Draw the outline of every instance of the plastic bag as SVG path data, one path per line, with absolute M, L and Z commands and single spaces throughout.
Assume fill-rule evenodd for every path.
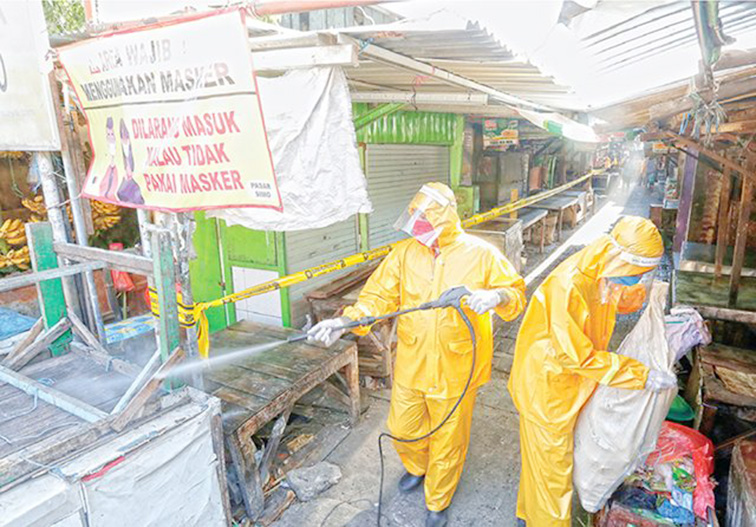
M 688 455 L 692 455 L 696 484 L 693 494 L 693 509 L 696 515 L 702 518 L 707 518 L 707 509 L 715 507 L 713 488 L 714 486 L 710 478 L 714 468 L 713 454 L 714 450 L 713 443 L 706 437 L 695 430 L 669 421 L 665 421 L 657 442 L 656 450 L 649 455 L 645 465 L 652 466 L 662 463 L 667 463 Z
M 118 292 L 129 292 L 135 290 L 135 285 L 131 277 L 128 272 L 115 270 L 111 270 L 111 276 L 115 290 Z M 124 248 L 123 244 L 119 242 L 114 242 L 109 244 L 109 249 L 112 251 L 122 251 Z
M 665 317 L 666 336 L 670 347 L 675 354 L 676 361 L 688 353 L 694 346 L 701 345 L 707 345 L 711 343 L 712 339 L 707 327 L 702 317 L 695 309 L 685 306 L 680 306 L 672 309 L 670 314 Z
M 654 451 L 660 430 L 677 391 L 673 389 L 658 393 L 647 390 L 628 390 L 599 385 L 591 398 L 581 411 L 575 430 L 573 481 L 584 509 L 589 512 L 596 512 L 602 508 L 610 496 L 635 469 L 643 463 L 647 455 Z M 649 296 L 649 303 L 636 326 L 621 343 L 616 353 L 634 358 L 654 369 L 673 373 L 674 353 L 670 350 L 665 334 L 664 311 L 669 284 L 656 281 Z

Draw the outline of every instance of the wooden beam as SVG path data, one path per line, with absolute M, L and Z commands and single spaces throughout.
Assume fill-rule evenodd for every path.
M 163 383 L 164 378 L 171 368 L 184 359 L 184 353 L 180 348 L 176 348 L 170 356 L 161 366 L 150 379 L 125 406 L 123 410 L 113 418 L 110 424 L 114 430 L 120 432 L 130 423 L 143 408 L 146 402 L 150 399 L 152 395 L 158 391 Z
M 84 356 L 103 366 L 108 370 L 112 368 L 115 371 L 130 377 L 134 377 L 140 373 L 141 369 L 136 365 L 111 356 L 107 349 L 102 346 L 99 341 L 79 318 L 74 314 L 69 313 L 68 318 L 71 323 L 74 333 L 81 338 L 86 347 L 79 353 Z
M 744 177 L 740 202 L 737 229 L 730 280 L 729 293 L 729 307 L 735 307 L 737 302 L 738 292 L 744 259 L 749 227 L 752 202 L 753 181 L 752 177 Z
M 54 251 L 54 241 L 52 225 L 47 222 L 29 223 L 25 225 L 33 271 L 41 272 L 60 268 L 58 258 Z M 51 328 L 64 318 L 68 310 L 66 297 L 64 289 L 64 283 L 59 277 L 37 283 L 37 290 L 39 303 L 46 328 Z M 54 343 L 52 351 L 55 356 L 65 352 L 65 347 L 70 341 L 70 335 L 67 335 Z
M 160 230 L 152 233 L 151 238 L 153 261 L 153 266 L 154 283 L 158 298 L 159 317 L 157 321 L 158 346 L 160 350 L 163 361 L 167 360 L 171 352 L 179 346 L 180 332 L 179 327 L 175 268 L 173 256 L 171 234 L 165 230 Z
M 15 346 L 8 355 L 11 356 L 26 348 L 34 342 L 44 329 L 44 320 L 40 317 L 34 324 L 25 337 L 20 341 Z
M 734 134 L 743 133 L 751 133 L 756 132 L 756 120 L 745 120 L 741 121 L 729 122 L 720 124 L 718 127 L 712 126 L 711 131 L 712 134 L 725 134 L 730 133 Z
M 722 269 L 724 257 L 727 248 L 729 229 L 729 213 L 731 186 L 732 175 L 730 169 L 726 169 L 722 175 L 722 183 L 719 206 L 717 226 L 717 241 L 715 255 L 715 268 L 714 273 L 717 278 L 722 276 Z
M 707 148 L 695 140 L 681 136 L 669 131 L 658 134 L 644 134 L 644 137 L 658 137 L 662 139 L 671 139 L 675 144 L 680 145 L 697 150 L 699 154 L 702 154 L 719 163 L 724 167 L 741 174 L 746 178 L 750 180 L 756 180 L 756 173 L 744 166 L 718 153 L 711 149 Z
M 91 271 L 105 267 L 104 262 L 89 262 L 85 263 L 50 269 L 49 270 L 23 274 L 7 278 L 0 279 L 0 292 L 4 292 L 49 280 Z
M 46 385 L 40 383 L 8 368 L 0 364 L 0 382 L 4 382 L 13 386 L 47 403 L 57 407 L 88 422 L 93 423 L 105 418 L 107 414 L 99 409 Z
M 139 373 L 135 377 L 132 383 L 114 407 L 110 414 L 117 414 L 123 409 L 136 391 L 141 387 L 145 380 L 160 363 L 161 354 L 158 348 Z
M 55 252 L 59 255 L 77 261 L 96 261 L 105 262 L 109 267 L 146 276 L 151 276 L 153 269 L 152 259 L 122 251 L 112 251 L 91 247 L 86 247 L 68 243 L 58 242 L 53 244 Z
M 3 362 L 4 366 L 13 370 L 19 370 L 33 359 L 40 353 L 45 350 L 71 327 L 69 320 L 67 318 L 63 318 L 51 328 L 45 332 L 40 334 L 30 345 L 24 348 L 17 347 L 7 356 Z
M 356 46 L 349 44 L 300 48 L 278 49 L 263 51 L 252 52 L 252 59 L 256 71 L 282 71 L 315 67 L 330 66 L 343 66 L 356 67 L 359 62 Z

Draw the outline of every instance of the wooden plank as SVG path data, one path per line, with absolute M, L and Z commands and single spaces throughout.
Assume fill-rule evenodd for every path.
M 695 307 L 702 317 L 707 319 L 724 320 L 739 322 L 747 324 L 756 325 L 756 311 L 748 311 L 710 306 L 705 306 L 697 305 Z
M 221 415 L 213 415 L 211 422 L 211 432 L 212 436 L 213 450 L 217 458 L 216 469 L 218 480 L 220 484 L 221 497 L 227 527 L 233 524 L 233 517 L 231 509 L 227 480 L 226 461 L 222 419 Z
M 0 292 L 4 292 L 24 287 L 57 278 L 59 278 L 104 268 L 105 264 L 101 262 L 86 262 L 88 263 L 76 264 L 37 272 L 21 274 L 16 276 L 0 279 Z
M 295 382 L 288 381 L 262 373 L 243 369 L 236 366 L 228 366 L 220 368 L 214 369 L 205 376 L 212 381 L 248 394 L 271 400 L 279 396 L 290 388 Z
M 243 455 L 243 447 L 237 433 L 226 437 L 226 443 L 233 466 L 236 472 L 243 499 L 245 511 L 248 517 L 253 520 L 257 519 L 264 511 L 264 497 L 260 475 L 255 459 L 254 452 L 254 444 L 249 445 L 252 450 L 251 455 Z M 246 441 L 251 444 L 251 438 Z
M 730 169 L 726 169 L 722 175 L 723 181 L 720 198 L 717 226 L 717 240 L 715 258 L 715 268 L 714 273 L 717 278 L 722 276 L 722 266 L 728 243 L 729 225 L 729 211 L 732 176 Z
M 184 352 L 178 347 L 155 373 L 151 379 L 142 387 L 120 413 L 116 414 L 112 419 L 110 423 L 111 428 L 118 432 L 122 431 L 143 408 L 146 402 L 150 399 L 153 394 L 157 392 L 163 382 L 163 376 L 174 366 L 184 358 Z
M 39 318 L 34 324 L 25 337 L 20 341 L 15 346 L 8 355 L 8 357 L 12 356 L 16 354 L 25 349 L 35 341 L 37 337 L 41 334 L 45 326 L 43 318 Z
M 282 436 L 285 430 L 288 419 L 291 413 L 291 407 L 282 413 L 276 420 L 274 424 L 271 436 L 266 444 L 260 464 L 260 479 L 263 485 L 267 482 L 269 473 L 270 466 L 278 450 Z
M 0 365 L 0 382 L 5 382 L 14 386 L 31 395 L 35 395 L 41 400 L 53 405 L 91 423 L 96 422 L 107 416 L 106 413 L 100 410 L 59 391 L 28 378 L 10 369 Z
M 131 377 L 137 376 L 141 370 L 137 365 L 127 362 L 112 356 L 100 343 L 98 339 L 94 336 L 82 321 L 73 313 L 69 313 L 68 318 L 72 325 L 74 333 L 81 338 L 88 347 L 83 350 L 79 350 L 80 355 L 85 356 L 109 369 L 111 368 L 115 371 Z
M 360 394 L 359 373 L 357 352 L 356 347 L 351 354 L 351 360 L 345 367 L 345 374 L 347 381 L 350 403 L 350 416 L 352 425 L 355 426 L 358 422 L 360 414 Z
M 153 261 L 149 258 L 124 251 L 112 251 L 91 247 L 81 246 L 69 243 L 59 242 L 53 244 L 54 251 L 59 255 L 75 261 L 91 261 L 104 262 L 112 268 L 146 276 L 151 276 L 153 273 Z
M 71 327 L 69 320 L 66 318 L 62 318 L 51 328 L 38 336 L 32 344 L 23 349 L 14 349 L 13 352 L 6 357 L 2 364 L 6 367 L 12 370 L 19 370 L 38 355 L 49 347 Z
M 355 351 L 346 350 L 336 356 L 324 361 L 320 368 L 315 369 L 302 377 L 287 390 L 281 393 L 274 399 L 260 412 L 255 415 L 242 425 L 238 432 L 244 435 L 252 435 L 262 426 L 287 408 L 293 405 L 296 400 L 339 370 L 343 368 L 353 359 L 351 354 L 356 352 L 356 343 L 349 346 Z
M 737 303 L 747 239 L 749 227 L 752 202 L 753 179 L 750 177 L 744 177 L 740 202 L 736 238 L 733 257 L 733 262 L 730 277 L 729 294 L 728 307 L 734 307 Z
M 35 272 L 39 272 L 59 268 L 58 259 L 53 249 L 53 237 L 52 226 L 47 221 L 38 223 L 27 223 L 25 227 L 29 244 L 32 267 Z M 56 325 L 67 313 L 66 303 L 63 288 L 63 281 L 59 278 L 38 282 L 37 288 L 42 316 L 48 329 Z M 55 356 L 65 352 L 65 347 L 71 339 L 70 333 L 54 343 L 52 351 Z

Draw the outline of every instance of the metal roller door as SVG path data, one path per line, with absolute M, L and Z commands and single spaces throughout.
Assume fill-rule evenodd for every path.
M 288 272 L 293 273 L 354 254 L 359 251 L 359 238 L 357 230 L 357 221 L 354 217 L 349 219 L 320 229 L 287 232 L 285 238 L 287 258 Z M 308 311 L 308 306 L 304 296 L 308 292 L 318 288 L 344 274 L 353 270 L 350 269 L 326 275 L 289 287 L 289 300 L 291 308 L 291 319 L 293 327 L 298 327 L 304 323 L 305 315 Z
M 448 184 L 450 179 L 449 158 L 449 146 L 381 144 L 368 144 L 366 150 L 366 158 L 365 162 L 369 196 L 374 210 L 369 216 L 369 249 L 399 240 L 404 236 L 393 229 L 393 224 L 414 195 L 425 182 L 439 181 Z

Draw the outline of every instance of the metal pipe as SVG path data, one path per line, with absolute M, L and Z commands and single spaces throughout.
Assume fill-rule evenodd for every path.
M 326 9 L 374 5 L 375 4 L 392 2 L 397 0 L 289 0 L 257 0 L 251 3 L 251 8 L 253 13 L 258 16 L 308 11 Z
M 186 213 L 176 213 L 175 219 L 178 242 L 177 260 L 178 264 L 178 281 L 181 289 L 182 303 L 187 306 L 192 306 L 194 302 L 192 290 L 189 263 L 192 251 L 192 237 L 194 222 L 193 218 Z M 193 325 L 185 329 L 185 348 L 189 359 L 199 358 L 199 350 L 197 326 Z M 204 385 L 202 375 L 198 371 L 192 375 L 192 384 L 201 391 Z
M 77 245 L 88 247 L 88 235 L 81 202 L 79 183 L 71 153 L 70 143 L 73 138 L 70 123 L 65 118 L 58 104 L 54 104 L 56 110 L 58 125 L 61 132 L 61 154 L 63 162 L 66 183 L 72 213 L 74 230 Z M 94 326 L 94 332 L 101 343 L 105 342 L 106 336 L 104 324 L 99 304 L 96 285 L 93 272 L 84 272 L 84 281 L 88 302 L 85 302 L 89 319 Z M 56 83 L 52 82 L 53 93 L 57 92 Z

